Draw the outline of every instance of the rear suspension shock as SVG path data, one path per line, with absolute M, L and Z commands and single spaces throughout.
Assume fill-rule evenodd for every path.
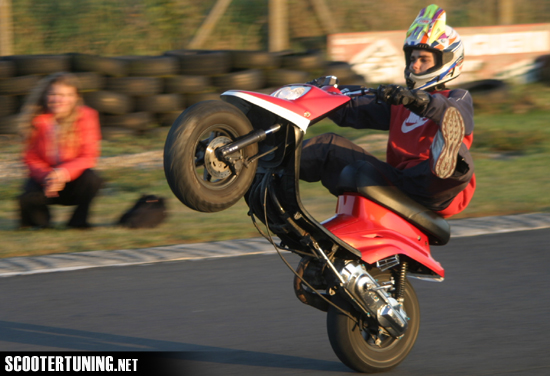
M 402 262 L 398 278 L 397 285 L 397 301 L 401 304 L 403 304 L 404 300 L 406 285 L 406 275 L 408 267 L 408 263 L 409 262 L 406 261 Z

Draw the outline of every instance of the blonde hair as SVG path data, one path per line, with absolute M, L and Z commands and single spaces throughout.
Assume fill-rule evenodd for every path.
M 68 145 L 74 148 L 78 147 L 79 141 L 76 134 L 75 123 L 79 113 L 78 109 L 83 104 L 81 96 L 79 92 L 79 82 L 77 77 L 71 73 L 63 72 L 59 72 L 50 75 L 39 81 L 35 87 L 26 98 L 20 116 L 20 133 L 24 138 L 28 138 L 33 130 L 32 121 L 38 115 L 43 114 L 48 112 L 47 103 L 47 96 L 51 87 L 56 84 L 61 84 L 75 88 L 78 96 L 78 101 L 68 116 L 58 121 L 60 128 L 58 135 L 58 141 L 60 145 Z

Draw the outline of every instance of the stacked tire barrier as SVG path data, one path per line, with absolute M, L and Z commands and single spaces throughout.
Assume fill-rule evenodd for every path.
M 85 103 L 99 112 L 104 137 L 119 132 L 139 134 L 153 130 L 160 126 L 170 126 L 180 113 L 187 107 L 204 100 L 217 99 L 223 91 L 234 89 L 269 92 L 285 84 L 303 82 L 322 75 L 337 75 L 343 84 L 361 84 L 361 78 L 356 75 L 347 63 L 337 62 L 326 62 L 321 52 L 299 53 L 272 53 L 261 51 L 230 51 L 174 50 L 165 52 L 162 56 L 138 56 L 108 57 L 82 54 L 9 56 L 0 58 L 0 134 L 16 134 L 18 130 L 18 115 L 26 96 L 43 76 L 60 71 L 73 72 L 79 79 Z
M 539 67 L 539 77 L 540 81 L 547 83 L 550 83 L 550 55 L 543 55 L 538 57 L 535 61 L 538 65 Z

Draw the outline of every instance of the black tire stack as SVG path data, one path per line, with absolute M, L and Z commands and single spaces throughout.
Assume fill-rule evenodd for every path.
M 70 57 L 66 55 L 15 55 L 4 57 L 0 60 L 0 134 L 14 134 L 18 133 L 19 127 L 19 117 L 18 113 L 23 102 L 26 96 L 38 82 L 41 76 L 60 71 L 66 71 L 70 70 Z
M 124 133 L 136 133 L 140 134 L 153 129 L 159 125 L 159 121 L 166 113 L 174 111 L 179 114 L 186 107 L 182 94 L 165 94 L 165 80 L 179 73 L 177 60 L 167 56 L 140 56 L 106 57 L 75 54 L 73 58 L 73 71 L 82 74 L 90 71 L 103 77 L 102 84 L 92 90 L 83 91 L 83 97 L 86 104 L 100 112 L 100 119 L 104 136 L 108 137 L 113 134 Z M 170 103 L 169 107 L 166 102 Z
M 540 81 L 545 83 L 548 84 L 550 83 L 550 55 L 543 55 L 538 57 L 535 61 L 538 67 L 539 72 L 539 76 L 538 77 Z
M 165 52 L 162 56 L 134 56 L 112 57 L 73 53 L 62 55 L 30 55 L 8 56 L 0 58 L 0 134 L 16 134 L 18 127 L 18 114 L 26 96 L 43 76 L 56 72 L 65 71 L 73 73 L 79 77 L 82 92 L 85 103 L 99 112 L 104 137 L 122 132 L 141 134 L 161 126 L 170 126 L 185 108 L 197 102 L 214 99 L 219 100 L 222 92 L 233 89 L 270 93 L 282 85 L 293 83 L 302 83 L 323 75 L 332 74 L 341 76 L 345 81 L 355 77 L 347 63 L 326 63 L 321 52 L 293 53 L 289 52 L 273 53 L 262 51 L 219 51 L 197 50 L 174 50 Z

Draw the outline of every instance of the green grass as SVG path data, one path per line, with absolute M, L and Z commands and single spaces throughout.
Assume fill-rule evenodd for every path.
M 106 185 L 92 207 L 91 220 L 95 227 L 88 231 L 65 229 L 64 224 L 73 208 L 56 206 L 52 208 L 55 228 L 50 230 L 15 230 L 17 222 L 16 198 L 22 183 L 20 179 L 0 178 L 0 231 L 2 242 L 0 257 L 7 257 L 83 251 L 125 249 L 253 237 L 258 235 L 247 214 L 248 209 L 242 200 L 226 211 L 211 214 L 195 212 L 187 208 L 174 197 L 166 183 L 162 169 L 116 168 L 100 172 L 106 180 Z M 476 125 L 473 149 L 478 187 L 469 208 L 454 218 L 509 214 L 538 211 L 550 211 L 550 128 L 548 124 L 550 111 L 533 111 L 525 113 L 480 114 L 475 117 Z M 166 197 L 169 214 L 168 220 L 156 229 L 130 230 L 114 226 L 118 219 L 143 193 L 157 194 Z M 152 135 L 140 137 L 119 136 L 102 142 L 102 155 L 110 156 L 162 149 L 167 129 L 162 129 Z M 379 157 L 384 158 L 384 132 L 366 131 L 337 127 L 329 121 L 323 121 L 311 128 L 308 137 L 325 132 L 336 132 L 356 141 Z M 302 201 L 309 212 L 320 221 L 333 215 L 336 201 L 320 184 L 301 182 L 300 186 Z M 20 151 L 20 145 L 16 139 L 0 139 L 0 160 Z
M 216 1 L 168 0 L 115 1 L 109 0 L 12 0 L 14 54 L 50 54 L 70 52 L 94 53 L 105 55 L 131 55 L 158 54 L 170 49 L 186 48 Z M 387 2 L 372 0 L 340 0 L 326 2 L 332 19 L 336 25 L 339 33 L 374 31 L 404 30 L 408 27 L 419 10 L 428 4 L 424 0 L 400 1 L 397 6 L 388 6 Z M 212 49 L 268 49 L 268 2 L 255 0 L 233 0 L 202 47 Z M 288 1 L 288 33 L 293 50 L 324 47 L 325 33 L 310 1 L 302 0 Z M 447 13 L 448 21 L 454 27 L 469 27 L 498 25 L 498 1 L 445 1 L 443 6 Z M 518 24 L 539 23 L 547 22 L 550 12 L 548 1 L 534 0 L 515 1 L 514 22 Z
M 505 214 L 538 211 L 550 211 L 550 197 L 547 193 L 550 189 L 550 128 L 548 127 L 549 113 L 540 111 L 523 114 L 513 114 L 481 115 L 476 117 L 476 130 L 472 149 L 476 168 L 477 187 L 475 195 L 469 207 L 461 216 L 475 216 Z M 475 143 L 477 138 L 483 140 L 479 144 Z
M 125 134 L 112 136 L 107 139 L 102 140 L 102 157 L 108 157 L 117 156 L 125 154 L 132 154 L 144 152 L 152 150 L 159 150 L 163 149 L 165 140 L 169 129 L 167 126 L 162 128 L 158 128 L 153 132 L 143 135 L 129 135 Z

